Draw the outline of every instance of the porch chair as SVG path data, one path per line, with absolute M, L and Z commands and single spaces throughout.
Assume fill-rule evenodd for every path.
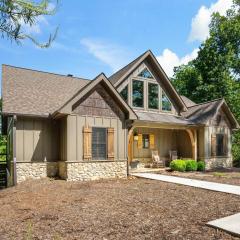
M 178 154 L 176 150 L 171 150 L 170 152 L 169 150 L 170 161 L 178 159 Z
M 157 150 L 152 150 L 152 157 L 153 167 L 164 167 L 164 165 L 165 165 L 163 160 L 161 159 L 160 158 L 160 157 Z

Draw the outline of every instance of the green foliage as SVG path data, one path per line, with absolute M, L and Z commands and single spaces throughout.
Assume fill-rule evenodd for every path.
M 229 9 L 226 16 L 222 16 L 218 13 L 213 13 L 210 26 L 210 37 L 200 46 L 197 58 L 186 65 L 179 66 L 174 69 L 174 74 L 172 81 L 179 93 L 198 103 L 224 97 L 230 108 L 240 123 L 240 42 L 240 0 L 235 0 L 231 9 Z M 233 156 L 235 164 L 240 165 L 240 131 L 234 132 L 233 141 Z
M 194 160 L 186 160 L 186 171 L 196 171 L 198 166 L 196 161 Z
M 198 161 L 197 164 L 197 171 L 205 171 L 205 162 L 203 161 Z
M 170 166 L 171 170 L 175 171 L 184 172 L 186 169 L 186 161 L 184 160 L 173 160 L 172 162 L 171 160 Z
M 56 38 L 57 32 L 57 28 L 54 34 L 50 34 L 48 40 L 45 44 L 41 44 L 32 36 L 24 32 L 23 25 L 33 26 L 37 23 L 37 19 L 41 16 L 45 16 L 54 15 L 56 11 L 56 6 L 53 10 L 49 10 L 49 6 L 50 0 L 43 0 L 39 2 L 36 2 L 28 0 L 0 0 L 0 33 L 2 38 L 5 37 L 18 43 L 25 39 L 29 39 L 38 46 L 42 48 L 48 48 L 52 42 Z M 58 0 L 56 3 L 58 4 Z

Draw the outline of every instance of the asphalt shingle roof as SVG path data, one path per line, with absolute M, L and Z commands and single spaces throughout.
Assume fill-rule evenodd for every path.
M 70 98 L 78 91 L 91 81 L 89 80 L 44 72 L 21 68 L 5 65 L 3 65 L 2 70 L 2 87 L 3 109 L 3 113 L 11 113 L 31 115 L 48 115 L 54 112 L 66 102 Z

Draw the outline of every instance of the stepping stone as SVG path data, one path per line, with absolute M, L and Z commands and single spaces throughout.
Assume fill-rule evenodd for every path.
M 240 213 L 233 215 L 219 219 L 212 221 L 208 222 L 207 225 L 215 228 L 223 230 L 233 235 L 240 237 Z

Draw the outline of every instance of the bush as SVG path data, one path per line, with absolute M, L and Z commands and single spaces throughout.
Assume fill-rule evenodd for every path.
M 198 165 L 196 161 L 194 160 L 186 160 L 186 171 L 196 171 L 198 167 Z
M 204 171 L 205 169 L 205 162 L 203 161 L 198 161 L 197 164 L 197 170 L 200 171 Z
M 186 161 L 182 160 L 173 160 L 172 162 L 171 160 L 170 166 L 171 170 L 176 171 L 184 172 L 186 169 Z

